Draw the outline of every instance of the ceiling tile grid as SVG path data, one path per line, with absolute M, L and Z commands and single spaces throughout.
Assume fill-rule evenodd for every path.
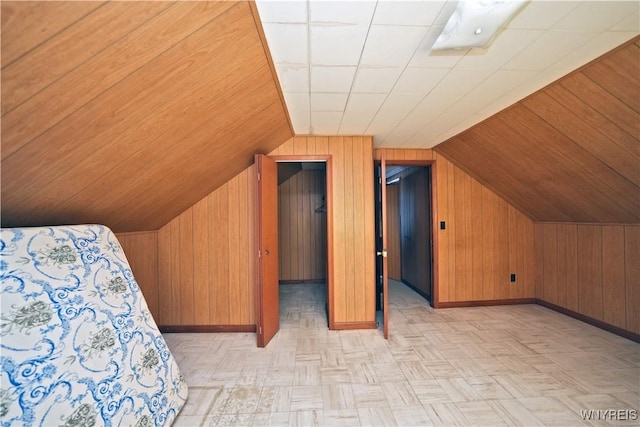
M 557 1 L 529 0 L 512 20 L 504 25 L 487 49 L 471 49 L 432 51 L 431 47 L 457 5 L 457 1 L 404 1 L 256 0 L 266 37 L 295 131 L 299 134 L 373 134 L 375 147 L 430 148 L 479 122 L 583 65 L 640 33 L 639 1 Z

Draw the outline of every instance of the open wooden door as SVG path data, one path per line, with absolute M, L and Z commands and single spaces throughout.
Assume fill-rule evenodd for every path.
M 256 323 L 257 343 L 258 347 L 265 347 L 279 330 L 279 283 L 278 260 L 278 211 L 277 188 L 277 163 L 265 155 L 255 155 L 256 173 L 257 184 L 256 189 L 256 230 L 257 268 Z
M 388 303 L 388 269 L 387 246 L 387 236 L 386 181 L 386 162 L 384 153 L 383 151 L 380 163 L 376 172 L 377 177 L 376 184 L 377 188 L 376 194 L 377 204 L 376 209 L 377 247 L 377 260 L 376 265 L 378 270 L 376 275 L 381 286 L 382 294 L 381 308 L 383 315 L 383 334 L 385 339 L 389 338 L 388 316 L 389 312 Z

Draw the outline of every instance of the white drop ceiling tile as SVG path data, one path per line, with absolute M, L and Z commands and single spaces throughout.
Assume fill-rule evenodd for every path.
M 277 65 L 276 70 L 280 84 L 282 88 L 283 92 L 303 92 L 308 91 L 309 85 L 309 71 L 308 66 L 295 66 Z
M 541 72 L 538 71 L 528 70 L 498 70 L 491 75 L 473 90 L 468 93 L 456 104 L 470 112 L 478 112 L 490 104 L 492 100 L 501 97 L 516 88 L 530 81 Z
M 506 69 L 537 70 L 543 70 L 558 62 L 580 47 L 588 44 L 598 33 L 591 32 L 552 31 L 547 32 L 535 41 L 526 49 L 518 54 L 503 67 Z
M 340 134 L 349 134 L 362 135 L 366 133 L 366 130 L 373 118 L 374 113 L 359 112 L 351 111 L 346 111 L 343 116 L 340 128 L 339 130 Z
M 312 92 L 310 97 L 311 99 L 311 111 L 340 112 L 344 111 L 348 96 L 348 93 L 320 93 Z
M 356 70 L 356 66 L 311 66 L 311 92 L 340 93 L 350 92 Z
M 321 134 L 334 135 L 338 133 L 338 131 L 342 117 L 342 112 L 311 112 L 311 124 L 314 134 Z
M 307 23 L 307 1 L 288 1 L 280 0 L 276 1 L 262 0 L 256 0 L 256 4 L 258 9 L 261 22 L 280 23 Z
M 531 0 L 520 10 L 506 26 L 508 29 L 538 29 L 545 30 L 549 29 L 568 14 L 581 3 L 577 1 L 551 1 Z
M 475 70 L 454 68 L 438 83 L 431 93 L 464 94 L 468 93 L 488 77 L 493 72 L 490 70 Z
M 316 23 L 320 22 L 329 23 L 370 23 L 376 6 L 376 1 L 333 1 L 311 0 L 309 3 L 310 23 Z
M 372 25 L 369 31 L 360 63 L 361 65 L 370 66 L 397 66 L 404 67 L 411 58 L 414 53 L 427 33 L 429 27 L 411 26 Z
M 446 1 L 380 1 L 377 5 L 373 19 L 373 24 L 402 25 L 428 26 L 432 25 L 440 13 Z
M 304 24 L 286 24 L 264 23 L 263 27 L 272 58 L 275 64 L 308 64 L 308 57 L 307 26 Z
M 613 31 L 633 31 L 637 33 L 640 32 L 640 12 L 635 12 L 619 22 L 619 23 L 613 26 L 610 30 Z
M 601 31 L 606 30 L 616 25 L 630 15 L 637 13 L 640 5 L 637 1 L 587 1 L 581 3 L 565 17 L 552 27 L 554 30 L 577 31 Z
M 368 25 L 362 24 L 310 24 L 310 35 L 311 63 L 315 65 L 357 65 L 359 61 L 365 41 L 367 35 Z
M 347 105 L 346 110 L 347 112 L 364 113 L 376 113 L 386 98 L 387 94 L 355 93 L 351 93 Z
M 422 100 L 420 104 L 417 108 L 426 108 L 437 109 L 441 111 L 445 111 L 458 101 L 458 100 L 464 96 L 464 93 L 453 94 L 444 92 L 439 93 L 435 93 L 432 91 Z
M 472 49 L 460 60 L 456 66 L 457 68 L 474 69 L 489 69 L 494 70 L 499 68 L 513 58 L 515 55 L 524 50 L 545 32 L 541 30 L 505 30 L 500 32 L 487 49 Z
M 288 111 L 296 110 L 303 111 L 310 111 L 310 98 L 309 93 L 305 92 L 283 92 Z
M 393 87 L 402 72 L 402 67 L 359 67 L 356 76 L 352 92 L 357 93 L 388 93 Z
M 624 32 L 612 31 L 599 34 L 585 46 L 579 46 L 563 57 L 558 61 L 553 63 L 549 68 L 561 70 L 566 73 L 570 72 L 577 68 L 582 64 L 585 64 L 597 58 L 610 50 L 614 47 L 618 46 L 626 42 L 636 36 L 639 32 Z
M 414 67 L 449 68 L 453 68 L 465 55 L 470 49 L 454 50 L 456 49 L 431 51 L 432 46 L 442 31 L 443 27 L 431 27 L 428 31 L 426 36 L 420 44 L 407 66 Z
M 291 120 L 294 130 L 295 134 L 311 134 L 310 123 L 310 111 L 294 110 L 289 108 L 289 116 Z
M 433 87 L 435 87 L 438 83 L 450 70 L 449 68 L 423 68 L 407 67 L 398 80 L 393 90 L 394 92 L 401 93 L 417 93 L 424 97 Z
M 403 119 L 422 101 L 421 97 L 414 94 L 398 93 L 392 92 L 387 98 L 378 112 L 378 116 L 383 115 L 390 118 L 393 121 L 399 122 Z

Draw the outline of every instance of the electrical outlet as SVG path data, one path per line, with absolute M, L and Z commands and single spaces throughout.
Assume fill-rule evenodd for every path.
M 446 225 L 445 221 L 440 221 L 440 230 L 444 230 L 446 229 Z
M 511 273 L 510 276 L 510 282 L 515 283 L 516 281 L 516 275 L 515 273 Z

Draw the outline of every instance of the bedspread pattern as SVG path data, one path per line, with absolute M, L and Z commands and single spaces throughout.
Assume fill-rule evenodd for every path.
M 160 334 L 131 271 L 121 246 L 109 228 L 98 225 L 3 229 L 0 241 L 1 309 L 0 332 L 0 420 L 2 424 L 83 426 L 100 425 L 169 425 L 187 400 L 187 387 L 174 359 Z

